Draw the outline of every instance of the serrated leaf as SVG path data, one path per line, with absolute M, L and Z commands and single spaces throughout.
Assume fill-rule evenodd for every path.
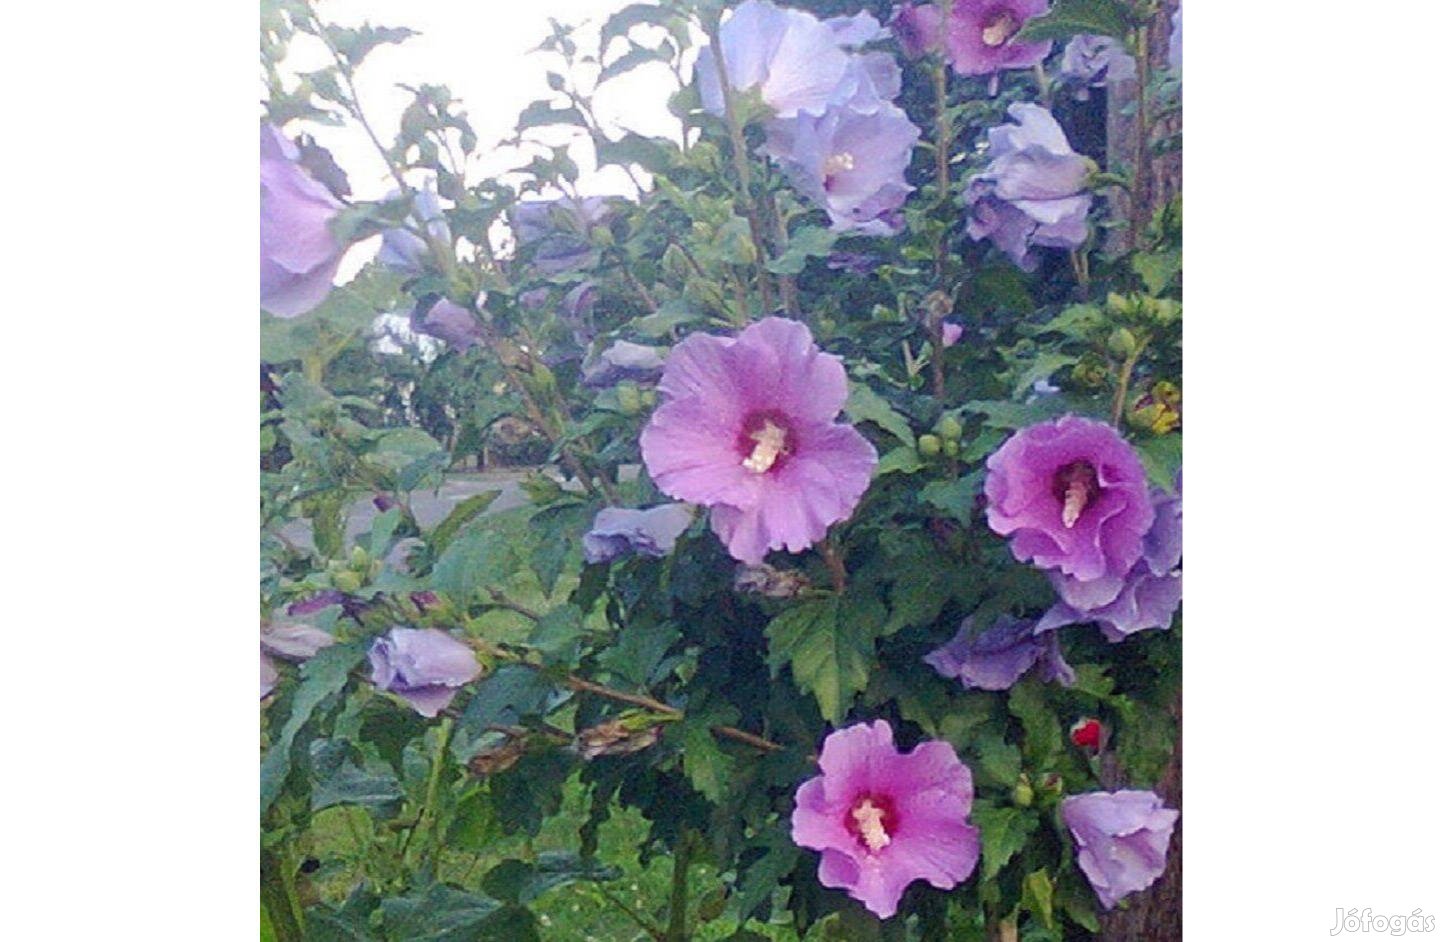
M 983 784 L 989 784 L 1002 788 L 1012 788 L 1017 782 L 1022 766 L 1021 753 L 1017 746 L 1005 742 L 997 732 L 990 732 L 979 737 L 972 746 L 972 750 L 978 757 L 976 769 Z
M 1147 473 L 1150 484 L 1172 494 L 1176 493 L 1177 478 L 1183 462 L 1183 446 L 1182 435 L 1178 433 L 1171 433 L 1166 435 L 1149 437 L 1135 443 L 1135 449 Z
M 853 382 L 850 386 L 849 396 L 844 410 L 854 423 L 873 422 L 911 448 L 916 448 L 916 438 L 906 418 L 896 410 L 881 396 L 865 383 Z
M 1050 40 L 1066 40 L 1075 35 L 1100 35 L 1123 39 L 1127 38 L 1132 22 L 1132 15 L 1128 6 L 1118 0 L 1055 0 L 1049 12 L 1043 16 L 1028 21 L 1013 39 L 1020 42 L 1040 42 Z
M 1022 905 L 1048 929 L 1053 929 L 1055 924 L 1053 913 L 1053 884 L 1047 869 L 1039 869 L 1028 874 L 1023 880 L 1022 893 Z
M 344 689 L 351 670 L 359 664 L 364 656 L 365 647 L 360 642 L 332 645 L 323 649 L 301 666 L 301 683 L 293 699 L 290 714 L 261 762 L 261 811 L 265 811 L 280 793 L 291 768 L 291 748 L 296 736 L 322 701 Z
M 978 491 L 978 477 L 970 474 L 954 480 L 929 482 L 918 494 L 920 500 L 946 513 L 964 524 L 970 524 Z
M 689 709 L 681 725 L 682 756 L 683 770 L 694 787 L 710 801 L 720 803 L 725 796 L 734 777 L 735 758 L 723 751 L 710 730 L 713 725 L 730 725 L 736 722 L 738 714 L 735 708 L 717 705 L 699 710 L 689 703 Z
M 893 449 L 883 456 L 874 470 L 873 478 L 877 478 L 892 473 L 916 473 L 925 467 L 923 460 L 915 448 L 904 445 Z
M 1133 269 L 1143 281 L 1150 294 L 1157 296 L 1163 293 L 1171 284 L 1182 268 L 1181 250 L 1173 249 L 1163 252 L 1139 254 L 1134 256 L 1131 264 Z
M 803 271 L 809 258 L 827 255 L 832 249 L 838 238 L 838 234 L 828 229 L 814 226 L 804 226 L 791 236 L 783 254 L 767 265 L 768 270 L 776 274 L 789 275 L 797 275 Z
M 544 99 L 531 102 L 518 116 L 515 126 L 518 133 L 527 129 L 555 125 L 566 125 L 585 126 L 585 120 L 579 111 L 572 106 L 556 107 Z
M 841 612 L 841 599 L 837 596 L 802 603 L 784 611 L 770 622 L 765 631 L 769 644 L 768 662 L 775 675 L 783 666 L 790 666 L 797 687 L 815 696 L 824 717 L 835 724 L 841 721 L 854 695 L 866 688 L 874 655 L 875 623 L 851 609 L 845 618 Z
M 975 807 L 971 815 L 972 823 L 979 828 L 982 857 L 981 878 L 985 881 L 995 878 L 1006 865 L 1027 843 L 1029 837 L 1038 825 L 1038 817 L 1017 808 L 1004 806 L 995 808 L 987 807 Z
M 1063 736 L 1062 727 L 1055 710 L 1047 701 L 1042 683 L 1034 678 L 1029 678 L 1014 685 L 1009 694 L 1008 707 L 1011 714 L 1019 719 L 1024 728 L 1024 754 L 1031 768 L 1040 771 L 1050 770 L 1063 750 Z
M 484 875 L 480 887 L 495 899 L 516 904 L 525 904 L 537 899 L 551 889 L 577 882 L 604 882 L 616 879 L 621 875 L 619 870 L 594 859 L 585 859 L 575 853 L 564 851 L 549 851 L 539 854 L 534 863 L 515 859 L 503 861 Z
M 767 848 L 764 853 L 739 874 L 736 891 L 729 902 L 728 913 L 739 922 L 745 922 L 772 894 L 779 884 L 795 867 L 801 852 L 782 829 L 772 829 L 760 835 L 760 843 Z
M 576 606 L 568 603 L 546 613 L 535 625 L 530 636 L 528 643 L 542 654 L 545 662 L 567 666 L 572 665 L 578 657 L 583 629 L 582 614 Z
M 433 553 L 439 555 L 455 537 L 464 525 L 484 513 L 501 494 L 501 490 L 490 490 L 466 498 L 457 504 L 447 516 L 432 531 L 429 538 L 430 546 Z

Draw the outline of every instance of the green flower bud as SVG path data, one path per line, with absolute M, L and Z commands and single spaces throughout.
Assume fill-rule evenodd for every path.
M 621 411 L 627 415 L 634 415 L 641 411 L 642 407 L 641 392 L 634 382 L 624 381 L 616 387 L 616 394 Z
M 939 436 L 946 440 L 957 441 L 961 439 L 963 432 L 963 427 L 961 423 L 955 416 L 945 415 L 937 423 L 935 430 Z
M 1138 349 L 1137 341 L 1133 333 L 1126 328 L 1118 328 L 1108 338 L 1107 345 L 1109 352 L 1120 359 L 1133 355 Z
M 1100 388 L 1107 383 L 1109 372 L 1108 367 L 1103 358 L 1095 353 L 1089 352 L 1082 357 L 1074 367 L 1072 373 L 1072 379 L 1078 385 L 1084 388 Z
M 336 589 L 349 593 L 354 593 L 362 587 L 362 578 L 361 574 L 351 570 L 342 570 L 331 575 L 331 582 Z
M 1012 797 L 1014 804 L 1020 807 L 1029 807 L 1034 801 L 1034 790 L 1026 775 L 1021 775 L 1014 788 Z
M 920 435 L 917 441 L 917 447 L 920 454 L 927 457 L 935 457 L 942 451 L 943 443 L 938 436 L 930 434 Z
M 943 447 L 943 451 L 946 456 L 950 458 L 956 458 L 960 456 L 961 449 L 958 441 L 954 440 L 949 440 L 944 442 Z
M 350 556 L 351 568 L 359 572 L 366 569 L 369 561 L 369 557 L 366 551 L 363 547 L 357 546 L 353 548 Z
M 654 389 L 646 389 L 641 392 L 641 403 L 647 408 L 652 408 L 656 406 L 657 402 L 657 395 Z

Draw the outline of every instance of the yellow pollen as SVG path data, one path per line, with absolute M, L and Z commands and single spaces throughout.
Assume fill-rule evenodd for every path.
M 1003 44 L 1017 31 L 1018 23 L 1008 12 L 1001 12 L 983 28 L 982 35 L 982 40 L 985 45 L 991 47 L 997 47 Z
M 749 436 L 755 443 L 751 452 L 742 462 L 743 467 L 755 473 L 764 473 L 771 469 L 786 448 L 786 431 L 769 420 L 764 420 L 762 427 Z
M 855 160 L 851 152 L 841 152 L 830 156 L 826 161 L 823 168 L 824 176 L 830 177 L 842 172 L 855 170 Z
M 1089 499 L 1088 486 L 1085 481 L 1077 480 L 1067 483 L 1062 511 L 1062 521 L 1065 527 L 1071 529 L 1076 523 L 1086 508 Z
M 890 844 L 891 840 L 882 823 L 884 811 L 873 804 L 870 799 L 866 798 L 853 808 L 851 813 L 863 840 L 872 852 L 877 852 Z

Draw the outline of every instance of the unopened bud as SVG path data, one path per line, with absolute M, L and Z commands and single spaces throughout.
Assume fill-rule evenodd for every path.
M 955 416 L 945 415 L 937 422 L 936 433 L 945 440 L 956 441 L 961 439 L 963 432 L 963 427 L 961 423 Z
M 1021 775 L 1013 790 L 1013 803 L 1020 807 L 1029 807 L 1034 801 L 1034 790 L 1027 776 Z
M 961 450 L 959 442 L 955 440 L 948 440 L 943 443 L 943 453 L 950 458 L 956 458 L 960 456 Z
M 943 442 L 938 436 L 931 434 L 925 434 L 918 437 L 917 442 L 917 447 L 920 454 L 927 457 L 934 457 L 941 453 L 943 446 Z
M 349 570 L 342 570 L 331 575 L 331 581 L 334 587 L 344 592 L 353 593 L 359 590 L 362 584 L 362 574 Z
M 1126 358 L 1133 355 L 1138 349 L 1136 337 L 1126 328 L 1117 328 L 1108 339 L 1107 346 L 1110 353 L 1119 358 Z
M 1074 745 L 1080 748 L 1096 754 L 1101 749 L 1104 733 L 1101 722 L 1097 718 L 1085 717 L 1079 719 L 1070 729 L 1070 738 Z
M 616 393 L 620 409 L 625 415 L 634 415 L 640 412 L 642 408 L 642 401 L 641 392 L 634 382 L 623 381 L 616 387 Z

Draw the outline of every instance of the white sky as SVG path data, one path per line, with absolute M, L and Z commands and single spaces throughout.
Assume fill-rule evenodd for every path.
M 468 179 L 474 182 L 528 161 L 513 150 L 499 150 L 496 145 L 508 136 L 518 112 L 532 101 L 552 94 L 545 81 L 546 71 L 561 68 L 559 59 L 547 53 L 528 53 L 550 34 L 548 17 L 570 24 L 590 22 L 592 28 L 577 38 L 582 54 L 594 50 L 596 28 L 631 0 L 344 0 L 321 0 L 317 8 L 323 19 L 345 25 L 406 26 L 420 33 L 398 46 L 381 46 L 370 54 L 357 75 L 358 93 L 368 118 L 384 144 L 392 143 L 402 111 L 412 98 L 398 83 L 417 85 L 424 83 L 445 84 L 461 102 L 479 139 L 478 153 L 468 165 Z M 680 127 L 665 106 L 677 83 L 669 70 L 659 63 L 649 63 L 604 85 L 594 98 L 598 119 L 615 136 L 623 127 L 644 134 L 676 138 Z M 392 187 L 383 163 L 359 126 L 337 128 L 297 122 L 287 128 L 292 131 L 303 127 L 331 152 L 349 176 L 354 199 L 379 199 Z M 571 149 L 583 172 L 577 188 L 585 194 L 633 194 L 632 185 L 617 166 L 594 172 L 589 145 Z M 288 72 L 312 71 L 329 63 L 321 44 L 303 35 L 295 40 L 285 65 Z M 375 253 L 378 238 L 355 247 L 337 279 L 344 283 Z M 615 41 L 611 56 L 619 55 L 625 44 Z M 548 143 L 561 144 L 565 136 L 547 138 Z M 532 131 L 538 139 L 547 131 Z

